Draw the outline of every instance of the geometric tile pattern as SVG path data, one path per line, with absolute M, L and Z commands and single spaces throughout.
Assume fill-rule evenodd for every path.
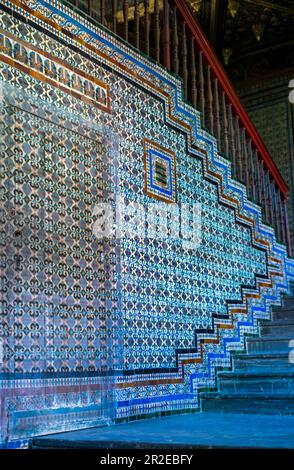
M 201 128 L 199 114 L 181 100 L 181 84 L 171 75 L 55 0 L 4 1 L 3 4 L 14 13 L 1 11 L 0 28 L 8 33 L 13 48 L 50 55 L 50 71 L 54 63 L 94 83 L 107 84 L 111 113 L 60 86 L 59 75 L 44 81 L 31 67 L 17 59 L 0 61 L 2 147 L 5 158 L 1 163 L 2 191 L 1 231 L 2 339 L 4 343 L 4 359 L 0 377 L 2 442 L 57 430 L 71 429 L 97 423 L 104 417 L 124 418 L 197 408 L 199 388 L 215 386 L 215 367 L 230 366 L 230 352 L 243 347 L 245 334 L 257 332 L 258 319 L 270 317 L 270 304 L 279 304 L 281 293 L 289 291 L 289 281 L 294 278 L 294 264 L 287 256 L 285 247 L 277 243 L 272 229 L 262 224 L 260 209 L 247 199 L 244 186 L 231 178 L 230 164 L 218 154 L 215 140 Z M 150 239 L 140 235 L 119 239 L 97 240 L 93 235 L 93 206 L 107 200 L 114 208 L 116 193 L 125 198 L 132 209 L 138 202 L 146 209 L 159 198 L 159 212 L 168 209 L 168 223 L 173 227 L 182 204 L 200 203 L 203 223 L 201 245 L 193 252 L 183 245 L 180 238 Z M 3 38 L 1 52 L 7 59 L 7 42 Z
M 70 116 L 58 115 L 55 109 L 46 108 L 46 120 L 41 104 L 27 99 L 22 92 L 16 93 L 7 84 L 2 89 L 1 126 L 3 159 L 2 164 L 1 250 L 2 262 L 1 279 L 4 292 L 2 307 L 2 331 L 3 359 L 0 368 L 4 379 L 14 373 L 15 378 L 52 377 L 58 372 L 63 376 L 79 375 L 84 371 L 106 373 L 110 365 L 108 350 L 112 350 L 112 358 L 119 357 L 112 333 L 116 329 L 109 322 L 109 311 L 106 307 L 105 292 L 107 282 L 105 277 L 115 270 L 112 248 L 109 244 L 106 250 L 102 243 L 93 237 L 90 223 L 92 207 L 109 193 L 112 183 L 106 145 L 100 130 L 81 121 L 70 121 Z M 103 386 L 102 379 L 93 397 L 91 413 L 80 414 L 77 421 L 90 417 L 96 420 L 102 417 Z M 41 426 L 36 417 L 18 416 L 22 411 L 14 411 L 14 422 L 19 434 L 34 427 L 34 433 Z M 43 407 L 48 410 L 57 399 L 47 395 Z M 62 415 L 54 417 L 55 425 L 64 421 Z M 77 408 L 76 412 L 71 407 L 72 417 L 82 410 Z M 61 403 L 66 401 L 61 393 Z

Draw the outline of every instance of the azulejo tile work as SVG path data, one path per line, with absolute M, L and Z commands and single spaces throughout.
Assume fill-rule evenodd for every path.
M 106 392 L 110 403 L 111 392 L 108 388 L 107 370 L 111 366 L 107 348 L 112 350 L 112 361 L 121 354 L 113 336 L 114 324 L 109 325 L 109 313 L 115 322 L 111 306 L 116 304 L 115 293 L 108 289 L 108 279 L 115 271 L 113 247 L 93 239 L 91 227 L 92 200 L 98 201 L 113 192 L 111 169 L 108 160 L 113 158 L 110 143 L 110 137 L 98 126 L 46 105 L 44 110 L 42 103 L 4 82 L 1 88 L 2 173 L 1 242 L 2 269 L 1 274 L 2 288 L 1 317 L 3 334 L 1 338 L 4 351 L 1 367 L 3 432 L 16 433 L 18 437 L 44 429 L 44 422 L 49 430 L 54 420 L 54 427 L 63 427 L 65 417 L 80 422 L 89 420 L 100 423 L 107 409 L 104 399 Z M 99 369 L 101 375 L 93 387 L 91 376 L 86 382 L 79 373 L 86 369 L 91 374 Z M 37 390 L 36 395 L 28 394 L 32 384 Z M 54 416 L 51 409 L 57 406 Z M 15 377 L 11 383 L 11 371 Z
M 8 32 L 0 31 L 0 57 L 1 61 L 17 68 L 27 73 L 32 74 L 39 80 L 58 87 L 67 92 L 92 105 L 100 107 L 106 111 L 110 111 L 109 92 L 109 87 L 101 82 L 88 76 L 87 74 L 76 72 L 75 69 L 69 66 L 65 67 L 61 62 L 60 64 L 57 58 L 53 59 L 44 51 L 43 53 L 37 48 L 24 43 L 21 39 L 15 38 Z
M 162 412 L 198 409 L 198 389 L 215 386 L 215 367 L 230 365 L 230 352 L 243 347 L 245 334 L 257 332 L 258 319 L 270 317 L 270 304 L 278 304 L 294 275 L 293 262 L 287 258 L 285 247 L 277 244 L 272 229 L 262 225 L 259 208 L 247 200 L 245 188 L 230 178 L 230 165 L 218 155 L 215 140 L 201 128 L 199 115 L 182 101 L 180 83 L 167 73 L 56 1 L 5 1 L 1 2 L 0 26 L 5 48 L 8 38 L 14 50 L 31 51 L 50 59 L 50 70 L 63 70 L 107 91 L 103 106 L 96 106 L 98 93 L 86 101 L 76 89 L 66 88 L 58 73 L 45 80 L 21 60 L 1 61 L 1 115 L 3 159 L 2 163 L 1 260 L 3 322 L 2 327 L 3 358 L 1 366 L 1 439 L 4 444 L 23 441 L 32 435 L 99 424 L 102 420 Z M 194 252 L 185 247 L 180 238 L 151 239 L 137 235 L 116 240 L 97 240 L 92 233 L 92 209 L 100 201 L 108 200 L 115 206 L 115 193 L 122 195 L 133 208 L 138 201 L 145 209 L 156 201 L 146 193 L 144 161 L 145 142 L 150 142 L 151 157 L 159 153 L 158 166 L 153 168 L 159 181 L 159 189 L 171 191 L 173 204 L 160 203 L 158 215 L 168 206 L 168 224 L 173 225 L 178 205 L 197 202 L 201 204 L 202 232 L 201 244 Z

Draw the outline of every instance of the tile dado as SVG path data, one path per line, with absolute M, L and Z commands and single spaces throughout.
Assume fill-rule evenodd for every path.
M 289 283 L 294 277 L 294 262 L 287 258 L 285 247 L 277 244 L 272 229 L 261 224 L 260 209 L 248 200 L 243 185 L 231 179 L 230 164 L 218 155 L 215 141 L 200 125 L 199 113 L 181 101 L 181 84 L 176 78 L 55 0 L 4 0 L 0 19 L 2 37 L 1 88 L 1 123 L 4 163 L 2 170 L 4 212 L 0 218 L 4 243 L 0 246 L 3 265 L 5 352 L 0 374 L 2 442 L 25 439 L 32 435 L 99 424 L 99 420 L 198 409 L 198 389 L 215 386 L 216 368 L 230 366 L 231 351 L 243 348 L 245 335 L 256 332 L 259 318 L 269 318 L 271 304 L 278 304 L 282 293 L 289 291 Z M 113 204 L 116 191 L 128 200 L 146 206 L 159 197 L 169 203 L 170 210 L 183 203 L 201 202 L 204 227 L 201 247 L 193 254 L 174 239 L 148 240 L 136 237 L 101 244 L 91 236 L 92 206 L 107 197 Z M 144 166 L 144 151 L 156 181 L 155 186 Z M 29 231 L 14 244 L 10 233 L 22 233 L 24 225 Z

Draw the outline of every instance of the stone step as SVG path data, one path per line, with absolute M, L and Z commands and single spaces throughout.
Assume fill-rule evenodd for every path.
M 293 319 L 287 320 L 277 320 L 266 322 L 263 323 L 260 327 L 260 335 L 263 337 L 268 337 L 266 336 L 275 337 L 279 336 L 281 337 L 290 339 L 294 339 L 294 317 L 293 315 Z
M 294 340 L 294 296 L 283 299 L 283 306 L 273 308 L 271 321 L 264 321 L 260 326 L 260 337 L 246 338 L 246 345 L 247 353 L 233 355 L 233 371 L 218 373 L 218 392 L 204 392 L 200 394 L 203 411 L 218 413 L 285 414 L 294 415 L 294 364 L 290 362 L 290 352 L 294 349 L 289 347 L 290 340 Z
M 294 305 L 290 304 L 286 304 L 288 305 L 274 306 L 272 306 L 271 310 L 274 311 L 280 311 L 284 310 L 289 311 L 293 311 L 294 307 Z
M 272 353 L 268 352 L 266 353 L 239 354 L 233 356 L 233 371 L 257 371 L 261 369 L 278 370 L 282 369 L 284 370 L 293 369 L 294 365 L 290 363 L 289 358 L 289 353 Z
M 294 307 L 273 307 L 272 310 L 272 319 L 275 320 L 293 320 L 294 318 Z
M 290 338 L 276 337 L 258 337 L 254 338 L 247 338 L 246 342 L 247 348 L 248 353 L 275 352 L 290 352 L 289 345 Z
M 285 296 L 283 300 L 283 305 L 286 307 L 293 307 L 294 309 L 294 295 L 288 295 L 290 296 Z
M 224 372 L 218 374 L 218 383 L 220 392 L 231 393 L 229 392 L 250 393 L 254 392 L 275 393 L 294 393 L 294 367 L 292 364 L 292 370 L 268 371 L 270 370 L 254 372 L 255 371 L 248 372 Z
M 285 394 L 257 392 L 247 393 L 230 393 L 208 392 L 203 392 L 200 394 L 202 411 L 206 412 L 231 413 L 268 414 L 294 415 L 294 394 L 288 393 Z

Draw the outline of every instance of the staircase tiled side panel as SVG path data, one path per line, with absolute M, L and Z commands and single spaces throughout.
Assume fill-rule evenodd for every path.
M 247 200 L 244 186 L 231 179 L 230 163 L 219 156 L 215 140 L 201 128 L 199 113 L 183 102 L 181 82 L 106 32 L 91 24 L 55 0 L 3 0 L 1 4 L 1 65 L 1 105 L 5 107 L 12 97 L 19 112 L 28 113 L 22 127 L 13 134 L 17 139 L 24 138 L 25 153 L 32 157 L 28 164 L 23 163 L 19 151 L 8 158 L 22 163 L 22 171 L 15 176 L 22 188 L 28 213 L 32 216 L 39 210 L 38 199 L 30 196 L 33 185 L 38 185 L 38 176 L 31 169 L 32 164 L 38 165 L 32 149 L 34 145 L 29 126 L 38 127 L 38 118 L 48 122 L 48 127 L 56 125 L 78 130 L 81 136 L 76 149 L 71 149 L 72 139 L 70 135 L 48 154 L 60 173 L 57 184 L 58 193 L 81 202 L 81 191 L 94 175 L 84 170 L 90 138 L 82 129 L 98 126 L 104 140 L 112 143 L 113 173 L 107 171 L 112 195 L 117 191 L 134 205 L 136 201 L 145 206 L 159 199 L 176 211 L 176 204 L 202 204 L 203 225 L 202 244 L 194 255 L 183 241 L 171 239 L 146 243 L 145 237 L 131 237 L 120 242 L 109 257 L 115 275 L 111 278 L 100 272 L 98 260 L 88 251 L 80 258 L 80 247 L 85 243 L 78 225 L 71 234 L 77 238 L 75 257 L 81 262 L 72 269 L 66 285 L 61 279 L 71 263 L 54 263 L 56 288 L 65 294 L 62 308 L 58 304 L 54 318 L 42 311 L 42 327 L 48 327 L 45 338 L 31 317 L 40 315 L 40 309 L 22 312 L 14 308 L 14 315 L 24 315 L 17 323 L 22 331 L 24 319 L 27 336 L 34 333 L 30 343 L 17 333 L 10 336 L 10 346 L 17 345 L 24 355 L 7 355 L 8 366 L 4 368 L 1 380 L 3 439 L 25 439 L 31 435 L 98 424 L 97 404 L 103 383 L 102 369 L 107 370 L 117 418 L 125 418 L 163 412 L 198 409 L 198 389 L 216 386 L 215 367 L 231 365 L 231 352 L 244 348 L 245 333 L 258 333 L 258 319 L 270 318 L 270 305 L 280 303 L 282 293 L 289 292 L 289 283 L 294 276 L 294 262 L 288 259 L 285 248 L 277 243 L 272 229 L 263 225 L 259 208 Z M 74 334 L 54 336 L 52 364 L 40 364 L 40 354 L 35 354 L 33 365 L 31 351 L 47 350 L 52 320 L 63 333 L 69 326 Z M 62 178 L 75 180 L 83 173 L 82 183 L 67 195 Z M 83 207 L 66 199 L 65 206 L 76 221 Z M 44 284 L 38 259 L 29 268 L 41 273 L 32 283 L 34 288 Z M 110 365 L 103 360 L 108 335 L 102 335 L 108 329 L 112 336 L 108 348 Z M 84 310 L 78 313 L 66 302 L 78 299 Z M 103 323 L 101 342 L 95 343 L 95 333 L 99 328 L 98 317 Z M 102 305 L 92 303 L 97 291 L 102 293 Z M 67 172 L 57 159 L 65 156 L 68 162 Z M 54 196 L 43 198 L 54 209 Z M 58 198 L 58 211 L 65 210 Z M 18 288 L 23 289 L 21 276 Z M 99 151 L 91 149 L 90 156 Z

